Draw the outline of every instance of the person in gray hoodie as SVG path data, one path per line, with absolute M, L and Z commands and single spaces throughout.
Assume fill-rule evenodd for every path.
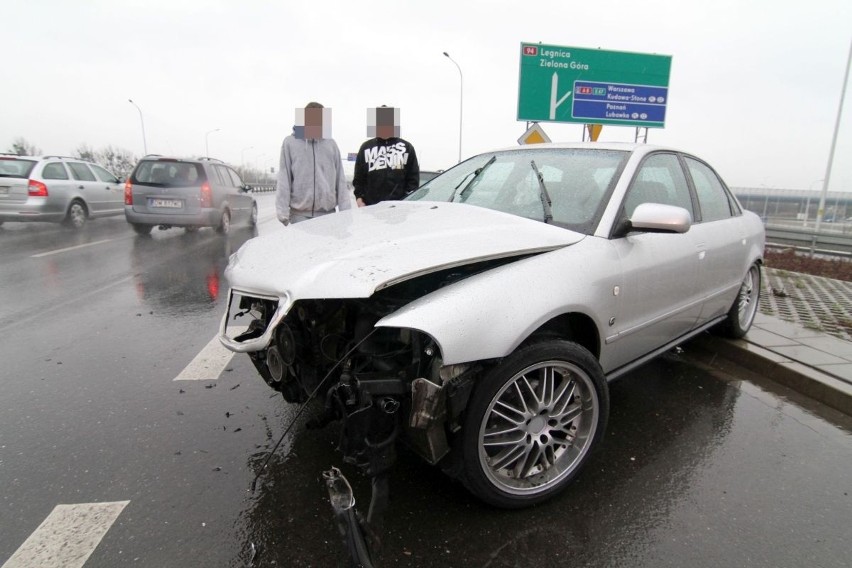
M 352 208 L 350 194 L 343 171 L 340 152 L 336 143 L 330 136 L 330 110 L 315 102 L 311 102 L 303 109 L 304 117 L 301 122 L 301 109 L 297 109 L 297 124 L 292 135 L 286 137 L 282 143 L 276 191 L 276 207 L 278 220 L 286 225 L 332 213 L 335 209 L 344 210 Z M 323 114 L 327 119 L 323 125 Z

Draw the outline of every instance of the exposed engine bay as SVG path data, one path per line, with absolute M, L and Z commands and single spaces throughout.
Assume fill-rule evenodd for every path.
M 395 461 L 395 441 L 404 441 L 429 463 L 436 464 L 449 453 L 452 433 L 460 429 L 460 420 L 477 376 L 484 363 L 443 366 L 439 345 L 430 336 L 417 330 L 374 326 L 378 321 L 415 299 L 467 277 L 519 259 L 512 257 L 452 268 L 411 279 L 379 291 L 368 298 L 313 300 L 298 300 L 276 325 L 266 348 L 247 352 L 257 370 L 270 387 L 280 392 L 289 403 L 303 403 L 314 397 L 324 401 L 325 411 L 311 426 L 320 427 L 336 421 L 340 422 L 340 448 L 346 462 L 356 465 L 367 475 L 374 476 L 388 470 Z M 246 331 L 233 339 L 239 343 L 255 339 L 266 333 L 279 308 L 278 301 L 245 295 L 233 290 L 232 309 L 239 308 L 230 318 L 244 324 L 244 318 L 251 318 Z

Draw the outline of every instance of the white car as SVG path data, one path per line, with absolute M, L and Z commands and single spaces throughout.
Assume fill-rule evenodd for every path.
M 604 433 L 609 409 L 608 382 L 712 326 L 738 338 L 748 331 L 757 310 L 765 232 L 759 218 L 743 208 L 712 168 L 699 158 L 676 150 L 646 145 L 589 143 L 585 144 L 544 144 L 490 152 L 471 158 L 426 183 L 406 200 L 346 211 L 299 224 L 250 240 L 231 258 L 226 274 L 232 290 L 219 339 L 232 351 L 248 353 L 263 379 L 292 403 L 317 397 L 326 400 L 325 421 L 340 421 L 343 458 L 373 477 L 387 471 L 394 461 L 393 443 L 403 440 L 424 458 L 462 481 L 479 499 L 509 509 L 539 503 L 562 489 L 577 475 Z

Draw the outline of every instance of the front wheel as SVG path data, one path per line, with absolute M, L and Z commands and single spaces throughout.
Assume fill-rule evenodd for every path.
M 548 341 L 523 347 L 502 361 L 484 376 L 474 392 L 467 410 L 462 436 L 463 480 L 468 489 L 486 503 L 505 508 L 521 508 L 545 501 L 560 491 L 575 478 L 602 437 L 609 412 L 608 388 L 600 365 L 590 352 L 575 343 L 564 341 Z
M 721 331 L 730 338 L 739 339 L 746 335 L 753 323 L 758 308 L 761 283 L 761 274 L 759 265 L 753 264 L 745 275 L 736 299 L 728 312 L 726 320 L 721 325 Z
M 253 203 L 250 215 L 249 222 L 249 226 L 253 227 L 257 225 L 258 215 L 258 208 L 256 203 Z

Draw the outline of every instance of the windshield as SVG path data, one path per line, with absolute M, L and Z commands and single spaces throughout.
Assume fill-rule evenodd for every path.
M 544 222 L 546 216 L 542 206 L 542 189 L 531 163 L 534 159 L 552 203 L 553 224 L 587 234 L 592 233 L 605 205 L 605 198 L 630 153 L 620 150 L 578 149 L 524 149 L 483 154 L 465 161 L 428 182 L 407 198 L 408 200 L 453 201 L 492 209 Z
M 29 160 L 25 160 L 14 158 L 0 158 L 0 177 L 27 178 L 37 161 Z

